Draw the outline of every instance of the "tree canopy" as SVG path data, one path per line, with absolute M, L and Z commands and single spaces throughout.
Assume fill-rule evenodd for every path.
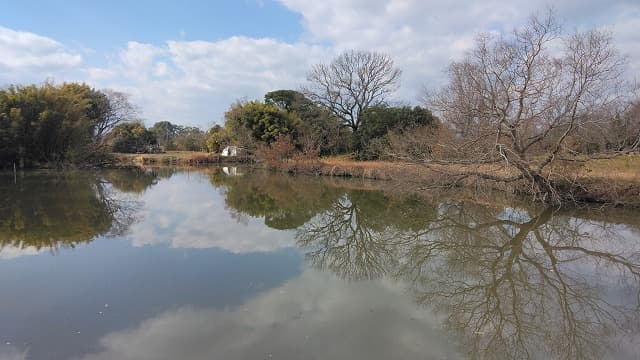
M 353 134 L 352 143 L 352 149 L 357 152 L 360 159 L 375 159 L 380 157 L 384 149 L 378 148 L 381 146 L 385 147 L 387 142 L 386 137 L 389 131 L 402 131 L 413 128 L 422 127 L 434 127 L 438 125 L 438 120 L 428 109 L 417 106 L 413 108 L 406 106 L 400 107 L 378 106 L 373 106 L 364 111 L 361 115 L 362 124 L 358 130 Z

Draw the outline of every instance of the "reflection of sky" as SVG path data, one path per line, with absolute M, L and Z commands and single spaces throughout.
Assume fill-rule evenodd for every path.
M 368 358 L 417 358 L 456 359 L 454 339 L 438 331 L 440 321 L 424 309 L 417 309 L 409 295 L 403 293 L 405 284 L 389 280 L 345 283 L 331 275 L 303 269 L 303 250 L 295 247 L 295 231 L 280 231 L 268 228 L 263 219 L 244 217 L 239 222 L 225 205 L 224 192 L 212 186 L 206 174 L 178 173 L 146 190 L 139 198 L 142 206 L 137 216 L 139 220 L 120 238 L 100 238 L 89 244 L 80 244 L 75 249 L 61 248 L 51 257 L 47 249 L 4 247 L 0 252 L 0 360 L 29 359 L 121 359 Z M 572 218 L 557 218 L 540 228 L 554 237 L 552 243 L 565 244 L 569 239 L 563 232 L 551 233 L 548 227 L 566 223 L 583 233 L 579 245 L 589 249 L 611 253 L 640 256 L 640 244 L 637 231 L 630 227 Z M 562 271 L 595 286 L 611 303 L 632 303 L 620 279 L 620 268 L 603 266 L 589 257 L 577 257 L 568 251 L 558 256 Z M 508 208 L 498 218 L 525 223 L 532 218 L 524 211 Z M 544 249 L 532 238 L 525 244 L 527 253 L 544 258 Z M 628 338 L 617 338 L 632 355 L 636 334 Z M 439 257 L 430 261 L 432 266 L 446 264 L 450 259 Z M 510 225 L 504 228 L 514 234 L 519 227 Z
M 299 273 L 302 260 L 301 255 L 292 250 L 263 253 L 234 254 L 220 249 L 174 249 L 164 246 L 133 248 L 127 238 L 103 238 L 74 250 L 62 249 L 54 256 L 28 256 L 0 262 L 0 344 L 11 343 L 0 347 L 0 359 L 8 355 L 9 347 L 13 348 L 14 354 L 28 350 L 29 359 L 64 359 L 97 350 L 98 339 L 106 333 L 134 326 L 144 319 L 175 308 L 186 306 L 220 309 L 236 306 L 259 293 L 275 287 Z
M 23 256 L 33 255 L 37 255 L 43 252 L 47 251 L 47 249 L 39 249 L 34 246 L 30 246 L 18 247 L 9 245 L 4 247 L 0 248 L 0 260 L 6 260 L 15 258 Z
M 108 334 L 100 339 L 101 351 L 85 356 L 82 360 L 131 359 L 296 359 L 459 359 L 454 350 L 455 345 L 449 342 L 439 330 L 438 322 L 429 312 L 418 308 L 400 291 L 392 291 L 379 282 L 346 283 L 328 274 L 307 270 L 300 276 L 279 287 L 259 295 L 239 306 L 223 309 L 184 307 L 165 312 L 150 318 L 133 327 Z
M 175 175 L 168 181 L 162 181 L 144 193 L 144 207 L 141 213 L 142 221 L 133 225 L 128 234 L 134 246 L 166 244 L 174 248 L 219 248 L 235 253 L 266 252 L 294 246 L 294 231 L 285 232 L 264 227 L 264 219 L 246 217 L 246 222 L 239 223 L 225 207 L 224 196 L 211 185 L 207 177 L 199 174 L 189 174 L 181 173 Z

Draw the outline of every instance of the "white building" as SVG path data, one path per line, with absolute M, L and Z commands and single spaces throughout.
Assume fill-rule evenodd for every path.
M 238 156 L 240 153 L 240 149 L 236 146 L 226 146 L 223 150 L 221 154 L 221 156 L 227 157 L 230 156 Z

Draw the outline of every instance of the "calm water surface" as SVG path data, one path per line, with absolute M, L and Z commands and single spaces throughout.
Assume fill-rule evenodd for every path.
M 14 181 L 13 174 L 0 174 L 0 359 L 434 359 L 640 359 L 640 212 L 613 208 L 605 211 L 509 208 L 450 200 L 430 201 L 416 195 L 364 190 L 357 181 L 334 184 L 328 179 L 268 175 L 232 169 L 183 172 L 169 169 L 84 172 L 25 172 Z

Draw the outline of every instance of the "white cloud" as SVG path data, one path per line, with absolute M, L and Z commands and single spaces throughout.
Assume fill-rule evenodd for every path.
M 82 59 L 57 41 L 38 35 L 0 28 L 0 53 L 12 55 L 0 58 L 0 80 L 7 80 L 8 72 L 12 73 L 11 81 L 40 81 L 49 76 L 55 76 L 57 80 L 85 80 L 98 88 L 110 87 L 131 93 L 133 101 L 140 105 L 149 124 L 161 120 L 205 127 L 223 120 L 223 114 L 230 104 L 239 98 L 260 99 L 266 91 L 282 88 L 299 88 L 312 64 L 329 60 L 339 52 L 351 48 L 376 50 L 389 53 L 403 71 L 402 85 L 395 99 L 415 104 L 424 87 L 437 88 L 444 82 L 446 66 L 472 46 L 474 37 L 482 31 L 504 32 L 522 24 L 530 13 L 544 11 L 550 5 L 554 6 L 560 19 L 565 22 L 567 30 L 595 26 L 611 28 L 621 52 L 630 56 L 630 74 L 634 75 L 640 71 L 640 53 L 638 49 L 640 21 L 640 3 L 630 0 L 615 0 L 604 2 L 597 0 L 570 0 L 561 2 L 488 0 L 481 2 L 468 0 L 446 1 L 396 0 L 329 0 L 325 1 L 279 0 L 286 8 L 301 15 L 305 31 L 297 41 L 290 43 L 275 39 L 234 36 L 217 41 L 185 41 L 183 34 L 178 39 L 156 44 L 140 43 L 132 40 L 116 53 L 104 67 L 88 66 L 82 69 L 85 78 L 71 75 L 61 70 L 80 66 Z M 16 70 L 32 69 L 18 76 Z M 36 63 L 40 70 L 33 70 Z
M 183 124 L 206 126 L 222 121 L 222 115 L 231 103 L 240 98 L 259 99 L 268 91 L 283 88 L 298 88 L 307 71 L 313 63 L 324 56 L 332 54 L 331 50 L 319 46 L 302 43 L 291 44 L 272 39 L 258 39 L 236 36 L 216 42 L 172 40 L 161 46 L 131 42 L 119 52 L 119 56 L 106 68 L 91 68 L 88 73 L 90 82 L 100 87 L 111 87 L 131 93 L 134 101 L 143 108 L 145 118 L 151 123 L 161 120 L 166 120 Z
M 38 255 L 48 250 L 44 248 L 38 248 L 34 246 L 25 246 L 17 247 L 19 246 L 7 245 L 9 246 L 0 247 L 0 260 L 5 260 L 12 259 L 24 256 Z
M 42 81 L 46 78 L 62 74 L 82 64 L 82 57 L 68 49 L 62 44 L 50 38 L 27 32 L 9 29 L 0 26 L 0 60 L 0 84 L 28 81 Z M 41 78 L 33 79 L 31 73 L 35 73 Z
M 453 342 L 446 338 L 433 314 L 412 304 L 411 299 L 397 289 L 390 289 L 375 282 L 347 283 L 329 275 L 307 269 L 301 276 L 276 289 L 263 294 L 237 307 L 225 310 L 183 308 L 175 311 L 166 312 L 143 322 L 134 328 L 109 334 L 100 339 L 104 351 L 82 358 L 86 360 L 113 359 L 247 359 L 280 358 L 315 359 L 319 358 L 336 359 L 362 358 L 371 359 L 457 359 L 462 357 L 455 351 Z
M 5 344 L 0 344 L 0 360 L 28 360 L 28 351 L 24 350 L 23 351 L 19 350 L 14 346 L 9 343 Z
M 329 42 L 339 50 L 354 48 L 372 49 L 389 53 L 403 71 L 402 86 L 398 94 L 398 99 L 414 102 L 424 87 L 434 88 L 440 86 L 444 80 L 444 71 L 450 62 L 460 58 L 472 45 L 477 33 L 491 31 L 506 32 L 522 24 L 530 14 L 545 11 L 551 4 L 568 29 L 586 26 L 614 26 L 614 34 L 622 52 L 637 52 L 637 30 L 640 26 L 640 5 L 637 1 L 625 0 L 615 0 L 611 2 L 571 0 L 559 3 L 523 0 L 510 1 L 500 0 L 478 1 L 466 0 L 444 1 L 400 0 L 330 0 L 319 2 L 300 0 L 279 0 L 288 8 L 302 15 L 308 40 Z M 640 67 L 640 52 L 630 57 L 632 69 Z
M 189 248 L 193 249 L 218 248 L 234 253 L 270 252 L 295 246 L 294 232 L 271 229 L 264 225 L 264 218 L 246 218 L 245 224 L 240 224 L 224 206 L 224 195 L 219 193 L 209 182 L 206 174 L 179 174 L 173 176 L 171 181 L 161 182 L 146 192 L 144 196 L 144 207 L 140 215 L 143 220 L 133 225 L 127 235 L 134 246 L 157 245 L 167 245 L 173 248 Z M 189 192 L 183 191 L 188 186 Z

